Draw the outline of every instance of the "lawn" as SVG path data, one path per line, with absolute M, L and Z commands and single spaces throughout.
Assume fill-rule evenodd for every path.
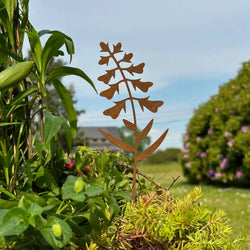
M 213 186 L 201 185 L 195 185 L 200 186 L 203 194 L 203 198 L 201 199 L 201 203 L 203 203 L 210 207 L 212 210 L 217 208 L 223 209 L 228 215 L 234 234 L 237 235 L 241 232 L 244 232 L 248 234 L 248 238 L 250 238 L 250 189 L 232 188 L 226 188 Z M 169 163 L 157 165 L 139 165 L 139 171 L 145 174 L 150 177 L 152 177 L 154 181 L 168 188 L 172 182 L 172 178 L 180 177 L 171 189 L 173 194 L 174 195 L 181 198 L 189 192 L 194 186 L 187 183 L 186 179 L 183 175 L 181 167 L 179 163 L 175 162 L 169 162 Z M 248 242 L 248 249 L 250 249 L 250 242 Z

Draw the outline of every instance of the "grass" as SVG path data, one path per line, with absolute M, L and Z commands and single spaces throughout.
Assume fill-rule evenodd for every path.
M 234 235 L 238 235 L 242 232 L 246 233 L 248 238 L 250 239 L 250 189 L 232 188 L 226 188 L 208 185 L 195 185 L 201 187 L 203 195 L 201 202 L 205 204 L 213 210 L 219 208 L 225 211 L 228 215 L 229 219 L 229 223 L 231 224 L 234 234 Z M 160 184 L 168 188 L 172 182 L 173 178 L 180 176 L 176 183 L 172 186 L 171 190 L 174 196 L 176 196 L 180 198 L 184 196 L 193 189 L 194 185 L 189 184 L 186 179 L 183 175 L 181 167 L 179 163 L 175 162 L 170 162 L 166 164 L 152 165 L 140 165 L 138 170 L 150 177 L 155 181 Z M 248 242 L 247 249 L 250 249 L 250 242 Z

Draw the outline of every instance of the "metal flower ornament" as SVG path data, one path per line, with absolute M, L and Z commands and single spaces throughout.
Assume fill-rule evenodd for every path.
M 152 144 L 146 150 L 139 154 L 138 155 L 137 149 L 138 143 L 142 141 L 147 136 L 151 129 L 153 124 L 153 119 L 149 122 L 142 131 L 138 134 L 138 123 L 136 109 L 136 104 L 143 112 L 145 108 L 154 113 L 157 113 L 159 107 L 163 105 L 163 101 L 153 101 L 149 99 L 149 96 L 142 98 L 137 98 L 132 93 L 139 89 L 141 91 L 146 93 L 153 84 L 152 82 L 144 82 L 139 78 L 135 78 L 135 75 L 143 73 L 144 63 L 135 66 L 131 61 L 133 54 L 131 53 L 124 53 L 121 49 L 123 44 L 119 43 L 115 44 L 111 50 L 108 43 L 100 42 L 101 52 L 105 53 L 105 56 L 101 56 L 98 64 L 108 66 L 110 61 L 112 60 L 115 66 L 113 69 L 106 70 L 106 73 L 98 78 L 98 80 L 106 84 L 108 88 L 100 93 L 100 96 L 106 97 L 108 99 L 112 99 L 117 92 L 118 95 L 123 84 L 128 92 L 128 97 L 119 101 L 114 101 L 114 106 L 104 111 L 103 114 L 111 117 L 115 119 L 119 116 L 122 110 L 126 112 L 127 107 L 130 103 L 132 110 L 132 122 L 123 118 L 123 122 L 126 127 L 134 132 L 135 140 L 135 146 L 132 146 L 118 139 L 112 135 L 100 129 L 100 132 L 111 142 L 122 149 L 126 151 L 134 153 L 133 177 L 131 199 L 135 202 L 136 190 L 137 162 L 147 157 L 157 149 L 165 138 L 168 132 L 168 129 Z M 118 79 L 117 75 L 121 75 Z

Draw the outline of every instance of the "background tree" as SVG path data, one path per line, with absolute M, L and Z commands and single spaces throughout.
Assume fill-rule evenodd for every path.
M 134 137 L 135 139 L 134 131 L 133 131 L 129 129 L 125 126 L 123 126 L 119 128 L 119 132 L 121 140 L 126 143 L 134 147 L 135 145 Z M 139 142 L 137 150 L 138 150 L 138 154 L 142 152 L 149 146 L 151 142 L 151 138 L 148 136 L 146 136 L 145 139 L 140 142 Z M 127 151 L 124 153 L 130 156 L 132 155 L 132 153 Z M 137 134 L 140 134 L 141 130 L 139 129 L 137 129 Z

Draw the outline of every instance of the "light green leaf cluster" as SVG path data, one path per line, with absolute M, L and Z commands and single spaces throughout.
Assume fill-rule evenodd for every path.
M 108 235 L 111 240 L 111 245 L 116 247 L 112 249 L 135 249 L 137 247 L 145 247 L 150 246 L 156 249 L 216 249 L 241 249 L 242 239 L 232 239 L 232 231 L 227 222 L 227 217 L 224 211 L 220 210 L 214 211 L 209 210 L 206 206 L 198 204 L 198 201 L 201 196 L 201 190 L 195 187 L 192 192 L 182 199 L 178 199 L 174 198 L 170 191 L 158 195 L 153 192 L 139 198 L 136 203 L 127 203 L 126 210 L 123 216 L 116 220 L 115 224 L 110 227 Z

